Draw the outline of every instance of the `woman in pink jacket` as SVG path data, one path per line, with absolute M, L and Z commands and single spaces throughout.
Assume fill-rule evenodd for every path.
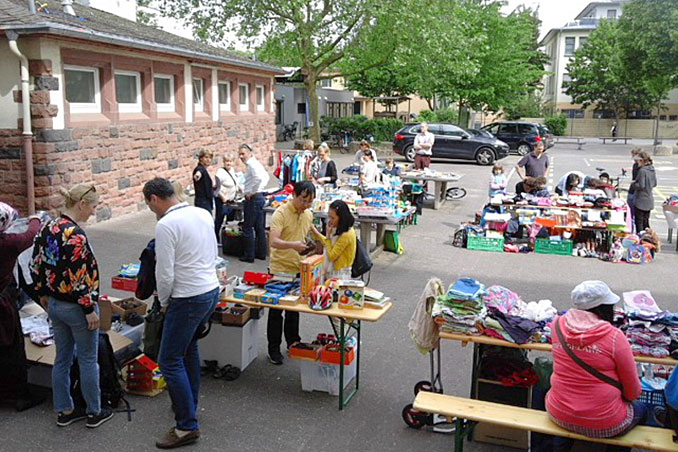
M 647 413 L 644 404 L 634 401 L 641 394 L 641 387 L 630 345 L 622 332 L 612 325 L 613 317 L 613 306 L 620 300 L 603 281 L 584 281 L 570 293 L 575 307 L 564 315 L 556 318 L 553 325 L 553 350 L 554 370 L 551 379 L 551 388 L 546 398 L 546 409 L 554 422 L 565 429 L 595 438 L 614 437 L 625 433 L 639 423 L 644 422 Z

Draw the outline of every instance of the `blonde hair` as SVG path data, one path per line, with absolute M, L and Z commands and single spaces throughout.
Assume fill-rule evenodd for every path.
M 213 157 L 213 153 L 210 151 L 205 149 L 201 149 L 203 150 L 200 150 L 198 155 L 198 159 L 202 159 L 203 157 L 208 156 L 211 158 Z
M 172 185 L 174 189 L 175 195 L 180 202 L 184 202 L 186 199 L 184 188 L 180 181 L 176 181 L 172 182 Z
M 318 146 L 318 152 L 323 152 L 328 154 L 326 155 L 331 155 L 331 151 L 328 145 L 324 142 Z
M 644 151 L 640 148 L 635 148 L 631 150 L 631 155 L 634 156 L 639 155 L 639 154 Z
M 314 142 L 312 139 L 308 139 L 304 141 L 303 146 L 303 150 L 309 150 L 309 151 L 314 149 Z
M 59 189 L 60 194 L 64 197 L 65 203 L 65 207 L 70 209 L 78 203 L 78 202 L 83 201 L 88 204 L 94 204 L 98 202 L 99 196 L 96 191 L 96 187 L 92 184 L 78 184 L 67 190 L 63 187 Z

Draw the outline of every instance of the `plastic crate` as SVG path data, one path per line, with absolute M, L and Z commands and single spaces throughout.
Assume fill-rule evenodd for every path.
M 642 390 L 641 394 L 638 401 L 649 405 L 663 407 L 665 406 L 665 399 L 663 390 Z
M 548 254 L 567 255 L 571 255 L 573 248 L 573 242 L 570 240 L 556 241 L 552 241 L 548 239 L 537 239 L 535 245 L 535 252 L 540 253 Z
M 487 251 L 504 252 L 504 238 L 490 238 L 481 236 L 477 236 L 469 235 L 467 241 L 467 249 Z

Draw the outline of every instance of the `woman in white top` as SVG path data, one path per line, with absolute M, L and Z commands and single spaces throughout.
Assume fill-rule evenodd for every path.
M 238 194 L 243 192 L 243 187 L 241 182 L 242 178 L 242 173 L 236 172 L 234 168 L 234 156 L 226 153 L 223 157 L 223 167 L 218 168 L 216 175 L 220 183 L 218 195 L 215 199 L 216 209 L 216 224 L 220 230 L 224 217 L 229 221 L 233 221 L 235 212 L 228 204 L 234 202 Z
M 375 161 L 374 152 L 375 151 L 369 150 L 364 153 L 364 154 L 361 160 L 360 181 L 361 186 L 367 186 L 376 183 L 378 178 L 380 174 L 377 162 Z

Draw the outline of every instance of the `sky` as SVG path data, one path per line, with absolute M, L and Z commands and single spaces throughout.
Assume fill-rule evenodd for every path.
M 543 38 L 550 29 L 562 27 L 568 22 L 573 20 L 592 0 L 508 0 L 508 4 L 503 10 L 508 13 L 520 5 L 524 5 L 533 8 L 539 7 L 539 17 L 542 22 L 540 33 L 540 38 Z

